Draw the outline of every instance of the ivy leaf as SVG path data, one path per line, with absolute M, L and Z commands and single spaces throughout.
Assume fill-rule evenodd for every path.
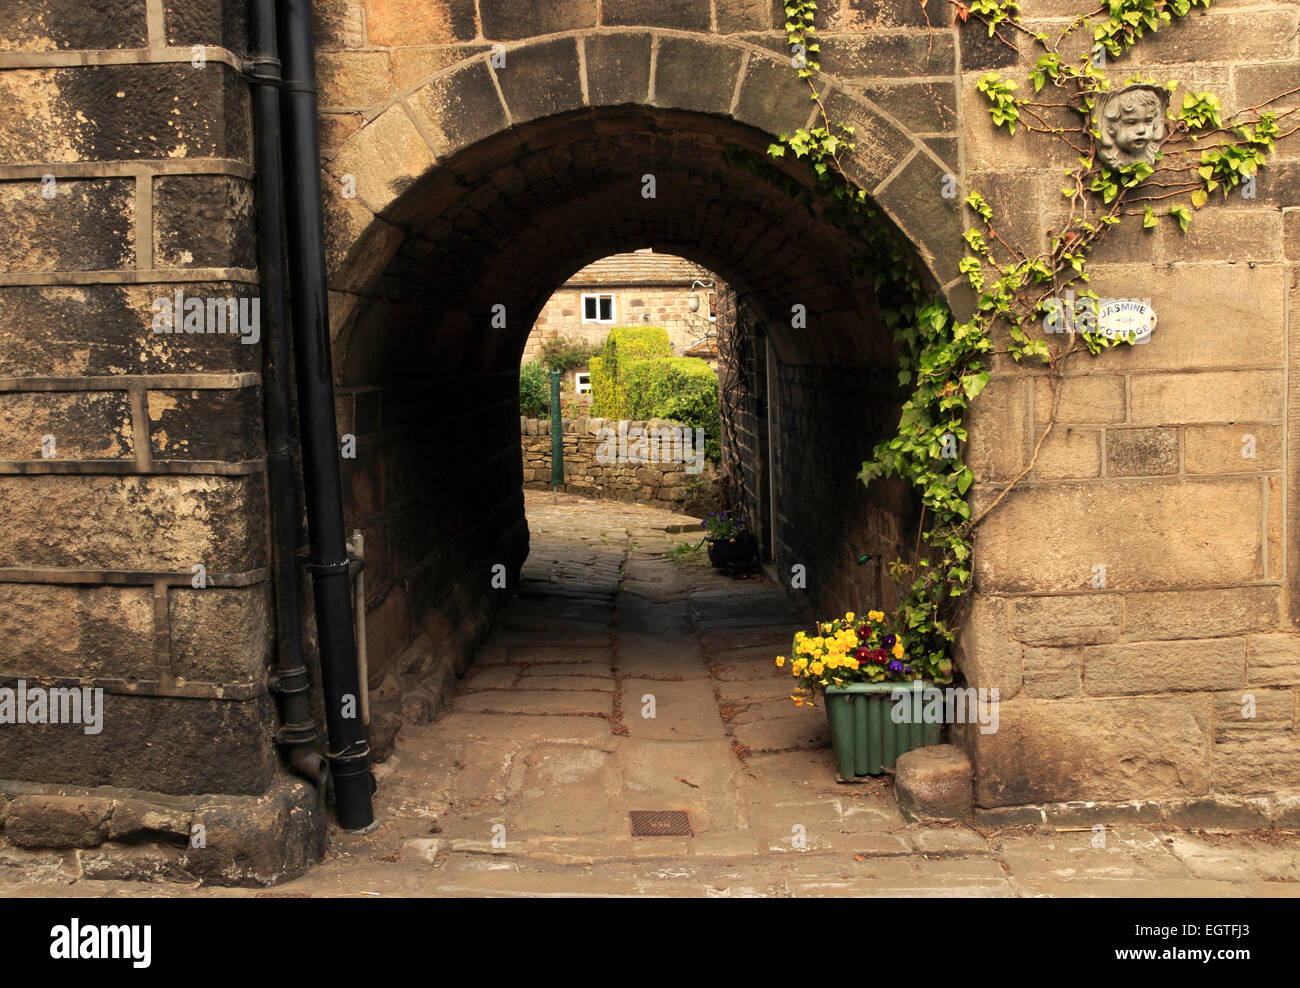
M 961 380 L 962 386 L 968 399 L 973 399 L 980 394 L 987 384 L 990 376 L 988 372 L 980 372 L 980 373 L 962 376 Z
M 1155 228 L 1158 224 L 1158 218 L 1150 206 L 1148 204 L 1145 208 L 1143 223 L 1143 229 Z
M 1176 220 L 1182 232 L 1186 233 L 1191 218 L 1190 213 L 1185 206 L 1178 205 L 1170 207 L 1168 211 L 1168 215 Z
M 1208 200 L 1208 193 L 1206 189 L 1197 189 L 1191 193 L 1191 201 L 1194 207 L 1198 209 L 1204 206 Z

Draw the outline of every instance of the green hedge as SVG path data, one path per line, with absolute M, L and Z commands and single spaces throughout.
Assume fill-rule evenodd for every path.
M 519 379 L 520 415 L 531 418 L 549 417 L 550 412 L 550 375 L 540 360 L 534 360 L 521 365 Z
M 672 350 L 666 329 L 662 327 L 632 326 L 612 328 L 599 357 L 593 357 L 589 363 L 593 398 L 592 415 L 596 417 L 619 419 L 631 418 L 628 394 L 623 378 L 628 365 L 643 360 L 672 357 Z
M 618 417 L 640 420 L 655 418 L 669 419 L 704 431 L 706 456 L 715 463 L 720 460 L 720 427 L 719 384 L 717 375 L 705 361 L 696 358 L 678 357 L 662 357 L 634 362 L 624 368 L 621 382 L 628 397 L 628 414 Z

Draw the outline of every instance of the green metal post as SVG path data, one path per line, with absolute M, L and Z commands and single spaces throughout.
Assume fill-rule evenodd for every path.
M 560 400 L 561 371 L 550 371 L 551 395 L 550 401 L 551 421 L 551 480 L 553 487 L 553 493 L 558 493 L 558 488 L 564 484 L 563 446 L 563 424 Z

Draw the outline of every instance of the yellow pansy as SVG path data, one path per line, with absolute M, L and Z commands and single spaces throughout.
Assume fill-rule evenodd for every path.
M 882 611 L 868 611 L 868 619 L 874 622 L 883 621 L 885 615 Z
M 778 656 L 775 661 L 776 667 L 783 667 L 785 663 L 786 659 L 784 656 Z
M 892 653 L 895 659 L 901 659 L 904 654 L 904 648 L 901 641 L 896 641 Z

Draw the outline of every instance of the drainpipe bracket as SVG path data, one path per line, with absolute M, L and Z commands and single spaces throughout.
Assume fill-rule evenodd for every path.
M 282 63 L 278 58 L 266 55 L 249 55 L 244 58 L 243 75 L 250 81 L 257 84 L 280 86 L 282 81 Z
M 307 571 L 314 576 L 323 576 L 343 574 L 349 572 L 350 562 L 347 558 L 342 561 L 329 563 L 309 561 L 305 564 Z

